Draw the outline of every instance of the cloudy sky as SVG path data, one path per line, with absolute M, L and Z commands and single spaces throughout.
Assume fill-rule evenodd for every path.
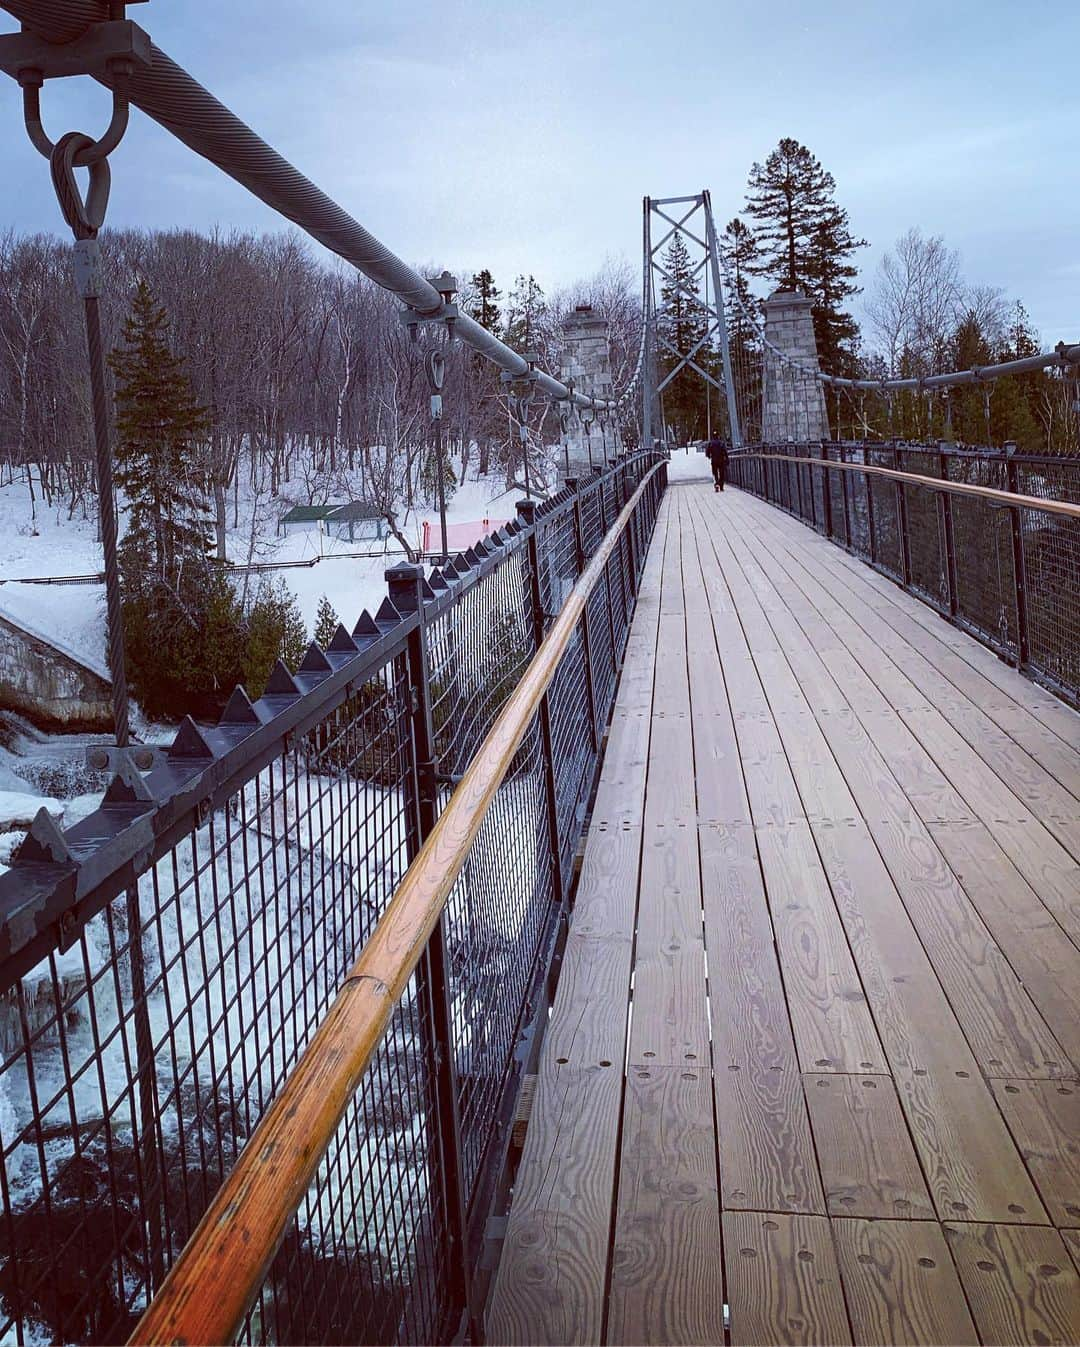
M 915 223 L 959 249 L 970 281 L 1001 286 L 1025 302 L 1046 343 L 1080 339 L 1080 79 L 1080 6 L 1065 0 L 817 0 L 813 5 L 789 0 L 589 0 L 399 0 L 394 5 L 348 0 L 223 0 L 158 0 L 132 10 L 161 46 L 400 255 L 417 264 L 443 262 L 463 272 L 489 266 L 501 285 L 530 270 L 548 290 L 591 273 L 610 255 L 639 264 L 641 198 L 711 189 L 720 224 L 741 208 L 748 168 L 786 134 L 806 142 L 833 174 L 856 231 L 872 242 L 861 258 L 866 279 L 898 234 Z M 114 161 L 113 224 L 276 227 L 271 213 L 139 115 Z M 58 219 L 45 164 L 21 134 L 18 88 L 0 76 L 0 228 L 56 229 Z M 105 95 L 84 81 L 66 81 L 45 91 L 46 125 L 53 133 L 104 126 Z

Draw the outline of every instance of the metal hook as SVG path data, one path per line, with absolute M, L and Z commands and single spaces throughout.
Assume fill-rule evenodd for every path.
M 77 153 L 73 161 L 73 168 L 90 168 L 104 160 L 121 142 L 129 122 L 128 80 L 133 72 L 133 63 L 123 58 L 116 58 L 109 61 L 107 68 L 114 81 L 112 115 L 109 126 L 100 138 L 83 137 L 85 144 Z M 24 122 L 29 139 L 43 156 L 51 160 L 56 147 L 44 130 L 40 104 L 40 92 L 44 79 L 43 72 L 33 67 L 19 71 L 19 81 L 23 91 Z

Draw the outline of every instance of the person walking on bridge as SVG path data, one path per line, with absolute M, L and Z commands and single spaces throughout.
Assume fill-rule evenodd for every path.
M 706 453 L 711 465 L 715 491 L 723 491 L 725 483 L 728 460 L 728 447 L 715 435 L 707 442 Z

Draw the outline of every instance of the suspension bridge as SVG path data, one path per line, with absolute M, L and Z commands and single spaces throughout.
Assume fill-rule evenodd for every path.
M 626 385 L 614 389 L 591 315 L 577 319 L 578 357 L 557 373 L 502 343 L 459 310 L 454 278 L 418 275 L 226 110 L 113 2 L 2 0 L 23 31 L 0 39 L 0 67 L 21 82 L 29 138 L 49 160 L 86 310 L 108 592 L 116 746 L 99 750 L 112 778 L 97 810 L 64 832 L 42 812 L 0 878 L 0 1321 L 5 1339 L 20 1342 L 1068 1343 L 1080 1332 L 1080 457 L 840 437 L 823 390 L 916 398 L 1042 369 L 1075 388 L 1080 346 L 1066 343 L 1021 361 L 906 380 L 839 380 L 820 372 L 807 300 L 782 291 L 745 316 L 757 335 L 754 362 L 731 337 L 710 195 L 645 199 L 640 346 Z M 130 104 L 396 296 L 421 352 L 457 341 L 500 366 L 526 432 L 530 400 L 554 400 L 566 457 L 561 489 L 439 566 L 393 566 L 382 605 L 309 650 L 295 673 L 279 663 L 257 702 L 237 687 L 214 726 L 186 720 L 164 752 L 129 744 L 112 507 L 109 422 L 96 332 L 110 154 L 122 140 Z M 723 492 L 691 451 L 668 452 L 663 393 L 687 371 L 707 382 L 732 448 Z M 679 233 L 697 247 L 704 335 L 692 350 L 671 350 L 655 311 L 664 244 Z M 103 138 L 46 135 L 49 79 L 91 75 L 113 93 L 113 121 Z M 591 424 L 635 426 L 637 441 L 593 462 Z

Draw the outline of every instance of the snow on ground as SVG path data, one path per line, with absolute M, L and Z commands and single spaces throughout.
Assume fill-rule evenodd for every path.
M 19 577 L 80 575 L 101 572 L 103 560 L 94 520 L 69 519 L 66 503 L 48 508 L 38 499 L 34 521 L 24 480 L 0 488 L 0 612 L 104 674 L 106 637 L 103 585 L 40 586 L 11 583 Z M 265 533 L 257 539 L 254 559 L 262 563 L 320 559 L 313 567 L 270 572 L 268 578 L 274 583 L 281 577 L 297 597 L 310 634 L 321 595 L 326 595 L 346 626 L 352 628 L 364 607 L 374 611 L 385 596 L 384 569 L 402 559 L 396 539 L 387 539 L 382 550 L 366 557 L 347 556 L 371 545 L 337 540 L 313 530 L 280 537 Z M 447 519 L 450 524 L 514 517 L 514 503 L 523 493 L 500 491 L 502 476 L 464 482 L 447 503 Z M 251 507 L 240 500 L 239 527 L 230 529 L 226 546 L 233 562 L 242 563 L 249 560 Z M 425 519 L 432 525 L 432 539 L 438 538 L 438 510 L 424 508 L 402 513 L 402 532 L 418 547 Z M 233 523 L 233 505 L 230 499 L 229 520 Z M 288 502 L 280 501 L 281 514 Z
M 668 468 L 668 482 L 694 481 L 711 482 L 711 469 L 707 458 L 704 453 L 691 446 L 688 450 L 681 448 L 672 450 Z

